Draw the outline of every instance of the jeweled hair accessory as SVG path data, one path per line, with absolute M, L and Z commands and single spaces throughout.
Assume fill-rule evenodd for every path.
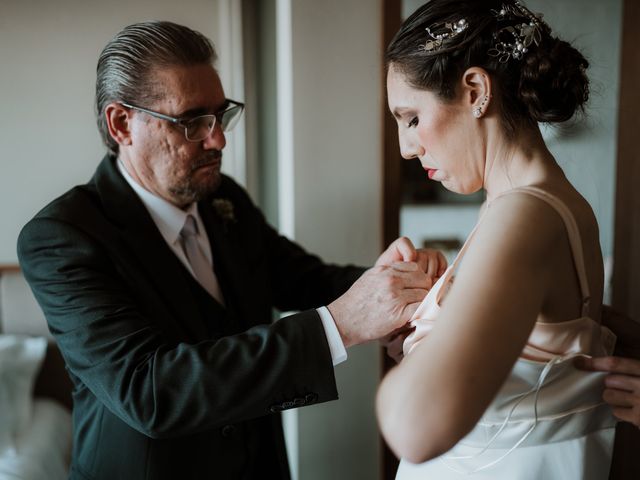
M 488 55 L 498 58 L 501 63 L 505 63 L 512 58 L 519 60 L 523 58 L 524 54 L 528 52 L 529 48 L 532 44 L 539 45 L 541 41 L 543 28 L 547 26 L 542 20 L 542 14 L 537 15 L 532 12 L 520 2 L 516 0 L 513 4 L 503 4 L 499 11 L 491 10 L 491 12 L 499 21 L 524 19 L 523 22 L 501 28 L 494 33 L 494 46 L 487 51 Z
M 461 33 L 469 27 L 466 19 L 462 18 L 455 22 L 447 22 L 443 24 L 435 24 L 425 29 L 431 38 L 424 43 L 424 50 L 431 53 L 435 52 L 441 49 L 445 43 Z

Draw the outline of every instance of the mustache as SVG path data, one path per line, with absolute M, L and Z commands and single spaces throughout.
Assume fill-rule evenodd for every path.
M 211 150 L 201 157 L 199 158 L 192 164 L 191 169 L 193 171 L 205 165 L 209 165 L 216 162 L 221 162 L 222 156 L 222 150 Z

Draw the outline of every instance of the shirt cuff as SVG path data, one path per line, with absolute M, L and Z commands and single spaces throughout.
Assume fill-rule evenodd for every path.
M 317 311 L 321 319 L 330 350 L 333 366 L 335 366 L 347 360 L 347 353 L 335 322 L 327 307 L 319 307 Z

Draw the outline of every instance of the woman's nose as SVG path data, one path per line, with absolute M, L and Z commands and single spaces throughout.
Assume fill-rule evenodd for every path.
M 424 155 L 424 149 L 420 146 L 418 142 L 406 135 L 400 135 L 400 149 L 402 157 L 407 160 L 420 157 Z

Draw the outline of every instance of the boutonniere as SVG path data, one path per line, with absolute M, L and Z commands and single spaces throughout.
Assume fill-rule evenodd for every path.
M 222 221 L 225 228 L 226 229 L 228 225 L 237 221 L 234 210 L 234 205 L 230 200 L 221 198 L 216 198 L 218 199 L 213 199 L 211 203 L 217 215 Z

